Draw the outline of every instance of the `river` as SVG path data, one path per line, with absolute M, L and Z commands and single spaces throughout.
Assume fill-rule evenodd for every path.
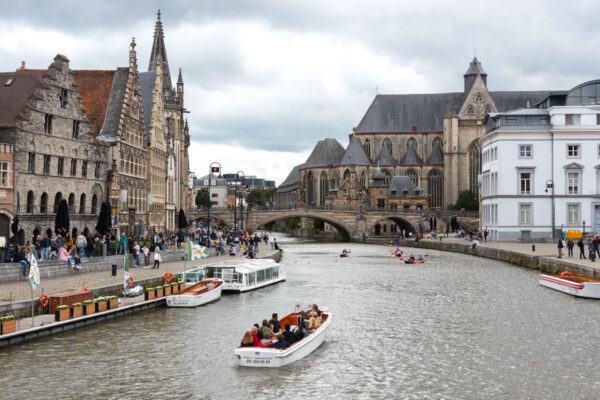
M 219 301 L 196 309 L 155 309 L 0 350 L 0 399 L 58 398 L 65 399 L 269 399 L 273 398 L 339 399 L 589 399 L 600 397 L 599 302 L 591 300 L 578 299 L 538 286 L 536 272 L 499 262 L 458 254 L 429 251 L 426 264 L 407 266 L 391 256 L 388 246 L 306 242 L 276 234 L 285 252 L 281 262 L 288 279 L 283 283 L 240 295 L 224 295 Z M 305 359 L 279 369 L 242 368 L 234 365 L 232 352 L 250 326 L 275 312 L 285 316 L 297 304 L 327 306 L 334 316 L 326 343 Z M 344 247 L 351 247 L 351 257 L 344 259 L 334 257 Z

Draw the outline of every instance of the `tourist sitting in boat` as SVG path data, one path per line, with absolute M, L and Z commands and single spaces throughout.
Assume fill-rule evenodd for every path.
M 252 333 L 249 331 L 247 331 L 244 335 L 242 340 L 241 343 L 241 347 L 251 347 L 255 346 Z
M 281 326 L 278 320 L 278 315 L 277 313 L 273 313 L 272 315 L 272 319 L 268 321 L 272 326 L 273 327 L 273 331 L 275 334 L 281 331 Z
M 297 334 L 291 331 L 291 325 L 287 322 L 284 327 L 284 331 L 282 333 L 283 336 L 285 341 L 291 345 L 297 341 Z
M 403 253 L 398 247 L 395 252 L 395 255 L 398 257 L 402 256 Z
M 309 333 L 315 332 L 314 331 L 318 328 L 319 328 L 321 324 L 318 314 L 315 311 L 314 313 L 313 311 L 312 316 L 309 321 L 309 325 L 308 329 Z
M 272 334 L 270 330 L 268 331 L 264 331 L 263 334 L 263 339 L 261 340 L 261 344 L 263 347 L 267 347 L 273 343 L 271 339 L 273 335 Z
M 266 319 L 264 321 L 263 319 L 262 325 L 260 328 L 261 334 L 262 332 L 263 337 L 265 336 L 265 332 L 269 332 L 272 336 L 274 334 L 273 329 L 272 327 Z
M 276 342 L 273 342 L 268 346 L 269 348 L 284 349 L 290 346 L 290 344 L 286 342 L 283 335 L 281 334 L 280 334 L 276 336 L 277 340 Z
M 341 252 L 340 257 L 348 257 L 348 253 L 346 249 L 343 249 L 342 254 Z
M 253 340 L 253 345 L 256 346 L 261 346 L 261 339 L 263 338 L 259 338 L 259 331 L 257 325 L 256 327 L 257 324 L 251 328 L 251 332 L 250 330 Z
M 318 317 L 322 317 L 321 316 L 322 313 L 317 304 L 313 304 L 312 308 L 312 312 L 316 312 L 318 316 Z
M 229 254 L 231 256 L 236 256 L 236 249 L 234 245 L 230 245 Z

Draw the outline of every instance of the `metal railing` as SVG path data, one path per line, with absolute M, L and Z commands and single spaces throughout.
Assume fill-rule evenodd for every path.
M 40 204 L 21 204 L 16 208 L 16 213 L 22 215 L 26 214 L 39 215 L 46 215 L 53 216 L 56 214 L 58 206 L 51 204 L 46 205 Z M 70 215 L 98 215 L 100 211 L 100 204 L 96 207 L 87 206 L 82 208 L 78 206 L 72 205 L 67 207 Z

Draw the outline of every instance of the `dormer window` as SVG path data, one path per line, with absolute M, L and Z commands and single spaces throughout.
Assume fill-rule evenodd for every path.
M 67 89 L 62 88 L 61 90 L 59 98 L 60 102 L 60 108 L 65 109 L 66 109 L 68 101 L 68 93 Z

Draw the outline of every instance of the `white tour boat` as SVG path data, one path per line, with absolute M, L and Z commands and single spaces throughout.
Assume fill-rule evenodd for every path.
M 221 296 L 223 285 L 223 281 L 215 279 L 207 279 L 194 284 L 188 287 L 178 294 L 165 296 L 168 307 L 195 307 L 218 300 Z
M 567 271 L 566 271 L 561 274 L 539 274 L 539 281 L 540 285 L 563 292 L 569 294 L 580 297 L 600 299 L 600 280 L 580 275 L 574 275 Z
M 292 363 L 305 357 L 318 348 L 325 340 L 327 331 L 331 323 L 332 314 L 328 312 L 322 312 L 321 316 L 322 320 L 321 326 L 308 336 L 284 349 L 257 347 L 238 347 L 234 352 L 234 360 L 239 366 L 256 367 L 280 367 Z M 299 313 L 292 313 L 279 320 L 282 327 L 287 323 L 291 325 L 296 325 Z
M 223 287 L 223 291 L 243 292 L 259 288 L 276 283 L 280 282 L 285 280 L 285 276 L 279 264 L 271 259 L 261 259 L 241 260 L 229 260 L 202 266 L 185 273 L 185 282 L 189 284 L 207 278 L 216 278 L 224 281 Z

